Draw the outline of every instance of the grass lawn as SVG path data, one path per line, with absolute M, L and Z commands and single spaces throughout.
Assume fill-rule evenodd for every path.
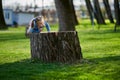
M 113 29 L 114 24 L 103 25 L 97 26 L 99 25 L 93 26 L 91 26 L 89 22 L 90 21 L 82 21 L 81 25 L 76 26 L 76 30 L 78 31 L 78 34 L 80 41 L 82 49 L 83 57 L 85 58 L 81 62 L 73 64 L 69 64 L 51 63 L 31 62 L 30 57 L 30 44 L 29 39 L 24 36 L 25 27 L 11 28 L 7 29 L 9 30 L 0 31 L 0 80 L 120 80 L 120 29 L 119 27 L 117 32 L 114 32 Z M 52 25 L 51 27 L 52 31 L 57 31 L 57 25 Z M 100 27 L 100 29 L 97 28 Z

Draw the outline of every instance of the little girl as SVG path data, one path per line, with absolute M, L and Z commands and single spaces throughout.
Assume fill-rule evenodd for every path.
M 50 32 L 50 27 L 48 23 L 44 20 L 42 16 L 39 16 L 31 20 L 30 24 L 29 25 L 29 29 L 28 27 L 27 33 L 38 33 L 42 31 L 44 26 L 45 26 L 48 32 Z

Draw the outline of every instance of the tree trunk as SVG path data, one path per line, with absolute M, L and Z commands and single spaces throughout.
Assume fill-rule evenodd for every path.
M 73 13 L 72 8 L 70 4 L 70 0 L 55 0 L 55 3 L 56 7 L 59 20 L 59 31 L 75 31 L 74 23 L 73 19 L 74 21 L 73 17 Z
M 110 23 L 114 23 L 113 17 L 111 11 L 110 7 L 109 2 L 108 0 L 103 0 L 103 2 L 105 6 L 106 11 L 108 16 L 108 18 L 110 22 Z
M 118 0 L 114 0 L 114 4 L 115 12 L 116 23 L 114 29 L 115 32 L 116 30 L 116 28 L 119 24 L 120 26 L 120 14 L 119 1 Z
M 2 4 L 2 0 L 0 0 L 0 29 L 7 29 L 6 23 L 5 23 L 3 11 Z
M 94 0 L 94 4 L 95 12 L 97 15 L 96 19 L 97 18 L 98 19 L 97 22 L 99 24 L 105 24 L 105 21 L 102 14 L 98 0 Z
M 70 0 L 70 4 L 72 9 L 73 17 L 74 25 L 78 25 L 79 23 L 77 19 L 77 18 L 74 7 L 73 2 L 73 0 Z
M 31 58 L 34 59 L 38 59 L 44 62 L 60 62 L 64 63 L 69 62 L 73 62 L 79 60 L 83 59 L 82 58 L 81 47 L 78 45 L 80 44 L 79 41 L 78 36 L 76 31 L 64 31 L 66 32 L 61 31 L 63 32 L 58 32 L 42 33 L 34 33 L 30 35 L 31 49 Z
M 85 0 L 86 6 L 90 16 L 91 24 L 94 24 L 94 13 L 93 8 L 91 4 L 90 0 Z

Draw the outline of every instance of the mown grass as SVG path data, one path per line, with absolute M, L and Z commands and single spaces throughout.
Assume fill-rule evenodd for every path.
M 49 63 L 33 62 L 31 62 L 30 57 L 30 46 L 29 39 L 24 36 L 24 31 L 25 31 L 24 27 L 13 28 L 9 27 L 9 29 L 0 31 L 0 80 L 120 80 L 120 28 L 118 28 L 117 32 L 113 32 L 114 24 L 102 25 L 98 26 L 98 25 L 91 26 L 89 21 L 81 21 L 80 25 L 76 26 L 76 30 L 78 31 L 78 35 L 80 40 L 80 44 L 82 48 L 82 51 L 84 59 L 81 61 L 77 63 L 71 64 Z M 57 31 L 57 25 L 52 25 L 51 28 L 52 31 Z

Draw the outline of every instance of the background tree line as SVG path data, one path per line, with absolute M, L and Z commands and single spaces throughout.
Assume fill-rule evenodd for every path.
M 93 18 L 94 16 L 98 24 L 106 24 L 105 21 L 104 17 L 103 17 L 101 9 L 100 10 L 99 0 L 92 0 L 93 2 L 93 7 L 91 1 L 89 0 L 85 0 L 88 11 L 90 16 L 91 22 L 92 24 L 93 22 Z M 119 0 L 114 0 L 114 8 L 115 18 L 116 22 L 114 22 L 114 20 L 111 10 L 109 2 L 109 0 L 103 0 L 103 1 L 107 15 L 110 22 L 111 23 L 115 23 L 114 31 L 115 30 L 116 32 L 116 27 L 120 25 L 120 14 L 119 16 L 120 13 Z

